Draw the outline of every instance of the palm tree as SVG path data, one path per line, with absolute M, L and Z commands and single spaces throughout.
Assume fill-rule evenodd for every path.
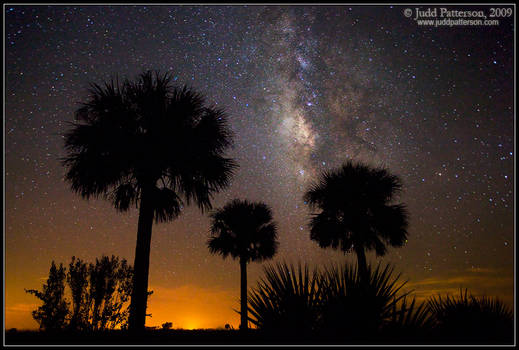
M 341 250 L 346 253 L 352 251 L 356 253 L 360 271 L 363 276 L 367 276 L 367 268 L 365 250 L 375 250 L 378 257 L 385 254 L 387 250 L 386 245 L 397 247 L 403 246 L 407 239 L 408 214 L 404 204 L 390 204 L 395 196 L 401 189 L 401 183 L 398 177 L 390 174 L 386 169 L 374 168 L 347 160 L 338 170 L 323 172 L 317 182 L 313 184 L 304 196 L 305 202 L 309 204 L 312 209 L 320 209 L 319 213 L 314 213 L 310 221 L 311 239 L 317 241 L 320 247 L 330 247 Z
M 239 259 L 241 276 L 241 324 L 240 328 L 244 330 L 248 328 L 247 319 L 247 263 L 253 261 L 261 261 L 272 258 L 276 253 L 278 245 L 276 224 L 273 220 L 271 209 L 265 204 L 260 202 L 252 203 L 246 200 L 243 201 L 236 199 L 227 204 L 222 208 L 212 213 L 211 236 L 207 243 L 211 253 L 222 255 L 224 259 L 229 255 L 234 259 Z
M 73 128 L 64 135 L 67 155 L 61 162 L 68 168 L 64 179 L 71 183 L 72 189 L 86 199 L 100 197 L 110 200 L 118 211 L 124 212 L 134 205 L 139 208 L 139 214 L 135 255 L 133 287 L 131 300 L 129 329 L 143 330 L 145 325 L 150 248 L 153 221 L 166 222 L 175 219 L 181 212 L 184 206 L 194 201 L 202 211 L 210 209 L 213 194 L 227 187 L 236 165 L 234 161 L 223 156 L 224 151 L 232 144 L 232 134 L 227 125 L 227 115 L 222 109 L 205 106 L 204 97 L 187 87 L 179 88 L 171 86 L 171 75 L 148 72 L 141 73 L 135 82 L 125 80 L 122 85 L 113 81 L 103 85 L 91 84 L 89 99 L 76 112 L 76 122 L 72 124 Z

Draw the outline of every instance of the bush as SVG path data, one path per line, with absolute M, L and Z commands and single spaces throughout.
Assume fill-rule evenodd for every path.
M 387 321 L 382 328 L 383 337 L 388 340 L 405 341 L 412 341 L 423 340 L 430 336 L 433 326 L 433 320 L 426 303 L 416 304 L 416 300 L 414 297 L 409 305 L 406 295 L 399 303 L 393 303 L 393 308 Z
M 496 342 L 508 342 L 513 340 L 513 312 L 497 298 L 484 297 L 476 297 L 467 293 L 467 288 L 465 291 L 461 290 L 458 297 L 452 297 L 448 294 L 444 299 L 440 296 L 430 298 L 428 302 L 428 307 L 436 324 L 437 333 L 448 340 L 461 341 Z
M 310 273 L 308 267 L 299 265 L 296 270 L 293 265 L 284 264 L 270 265 L 264 268 L 265 277 L 260 280 L 257 288 L 251 290 L 249 294 L 249 313 L 252 317 L 248 319 L 258 328 L 269 333 L 281 333 L 288 336 L 297 335 L 301 336 L 316 330 L 318 318 L 318 308 L 320 297 L 320 291 L 317 270 Z
M 63 329 L 66 324 L 66 319 L 69 314 L 68 305 L 70 304 L 64 299 L 65 287 L 65 268 L 60 264 L 59 269 L 53 261 L 49 272 L 49 276 L 46 283 L 42 286 L 42 291 L 34 290 L 26 290 L 26 292 L 34 295 L 44 303 L 31 313 L 33 317 L 39 324 L 40 328 L 47 331 L 54 331 Z
M 397 297 L 397 293 L 405 283 L 398 283 L 399 276 L 392 277 L 393 269 L 388 265 L 382 270 L 379 264 L 374 271 L 369 264 L 367 270 L 367 278 L 362 278 L 358 268 L 346 265 L 341 268 L 334 266 L 325 270 L 321 278 L 321 292 L 322 296 L 321 309 L 321 332 L 328 336 L 353 339 L 368 339 L 378 332 L 391 317 L 395 310 L 398 302 L 404 295 Z
M 171 323 L 173 322 L 166 322 L 162 324 L 162 330 L 169 330 L 171 329 L 173 324 Z
M 396 304 L 406 295 L 396 296 L 404 284 L 398 282 L 399 276 L 392 277 L 393 270 L 388 266 L 382 269 L 380 265 L 374 270 L 368 265 L 368 279 L 361 279 L 358 269 L 346 265 L 342 268 L 334 266 L 322 272 L 315 270 L 311 273 L 306 265 L 296 267 L 285 264 L 264 267 L 265 276 L 249 294 L 249 310 L 251 317 L 250 321 L 261 330 L 286 336 L 318 334 L 330 338 L 338 338 L 361 339 L 371 336 L 394 318 L 398 319 Z
M 52 262 L 49 277 L 41 292 L 36 290 L 25 290 L 43 301 L 43 305 L 33 312 L 33 317 L 40 325 L 40 329 L 49 330 L 59 330 L 63 329 L 76 330 L 102 330 L 113 329 L 117 327 L 124 327 L 127 322 L 129 311 L 129 300 L 131 293 L 133 271 L 124 258 L 122 260 L 112 255 L 112 257 L 103 256 L 94 263 L 87 264 L 80 259 L 72 258 L 68 273 L 61 263 L 59 268 Z M 72 302 L 67 301 L 65 297 L 65 279 L 70 290 Z

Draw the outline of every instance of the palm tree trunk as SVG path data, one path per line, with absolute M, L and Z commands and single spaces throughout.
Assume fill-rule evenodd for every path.
M 366 259 L 365 252 L 363 247 L 358 247 L 360 248 L 355 249 L 358 261 L 358 270 L 360 274 L 360 277 L 364 279 L 368 277 L 367 264 Z
M 142 188 L 139 214 L 137 240 L 135 253 L 134 268 L 133 284 L 128 325 L 129 330 L 141 331 L 145 329 L 145 324 L 148 290 L 148 284 L 149 264 L 153 217 L 154 213 L 152 201 L 150 197 L 151 187 Z
M 240 329 L 245 332 L 248 328 L 247 305 L 247 261 L 241 257 L 240 261 L 241 283 L 241 299 L 240 297 L 241 305 L 241 322 Z

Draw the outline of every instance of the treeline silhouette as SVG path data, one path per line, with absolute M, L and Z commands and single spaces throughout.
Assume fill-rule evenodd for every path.
M 513 339 L 513 313 L 498 299 L 468 296 L 467 291 L 459 297 L 433 298 L 419 305 L 408 293 L 398 294 L 403 285 L 389 265 L 372 267 L 367 261 L 365 252 L 374 251 L 378 257 L 385 255 L 389 247 L 403 247 L 408 239 L 408 212 L 405 204 L 395 201 L 402 189 L 401 179 L 386 169 L 348 160 L 338 168 L 323 172 L 305 192 L 303 198 L 311 211 L 309 219 L 310 238 L 323 248 L 330 248 L 357 255 L 357 265 L 331 266 L 310 271 L 308 266 L 280 264 L 265 267 L 265 275 L 249 293 L 247 286 L 247 263 L 267 260 L 275 256 L 279 244 L 277 226 L 271 209 L 266 203 L 235 199 L 210 213 L 211 227 L 207 245 L 211 253 L 236 259 L 240 266 L 240 332 L 228 330 L 243 340 L 273 339 L 344 342 L 365 342 L 390 341 L 501 342 Z M 203 213 L 212 209 L 212 196 L 227 187 L 238 165 L 233 159 L 223 156 L 234 140 L 227 123 L 228 116 L 223 109 L 207 105 L 203 96 L 187 86 L 173 87 L 170 74 L 146 71 L 136 81 L 124 80 L 121 85 L 117 79 L 101 85 L 91 84 L 88 100 L 76 111 L 76 121 L 64 136 L 67 155 L 62 161 L 67 170 L 65 178 L 83 198 L 102 197 L 111 201 L 117 210 L 126 211 L 135 206 L 139 211 L 134 268 L 103 258 L 95 265 L 72 259 L 68 272 L 52 263 L 48 281 L 42 291 L 28 290 L 44 302 L 33 314 L 44 330 L 81 329 L 97 330 L 128 327 L 129 337 L 145 330 L 151 238 L 153 222 L 167 222 L 179 217 L 185 206 L 194 202 Z M 63 297 L 65 276 L 72 292 L 72 308 Z M 103 278 L 95 276 L 98 264 Z M 168 323 L 163 331 L 173 331 Z M 129 309 L 123 307 L 129 297 Z M 249 322 L 256 327 L 249 331 Z
M 476 297 L 461 289 L 458 296 L 432 296 L 419 304 L 410 292 L 402 292 L 405 283 L 389 264 L 373 267 L 368 263 L 364 273 L 357 266 L 334 264 L 319 269 L 300 264 L 296 266 L 285 263 L 265 266 L 263 276 L 248 294 L 248 320 L 256 327 L 245 333 L 241 330 L 237 333 L 229 327 L 219 331 L 192 331 L 191 336 L 180 330 L 172 330 L 172 323 L 166 321 L 160 330 L 148 331 L 145 338 L 139 337 L 141 343 L 228 343 L 258 343 L 273 344 L 277 343 L 360 344 L 509 344 L 513 342 L 514 323 L 512 311 L 497 298 Z M 113 257 L 104 257 L 89 265 L 73 257 L 68 271 L 52 262 L 48 279 L 41 292 L 29 290 L 43 301 L 43 305 L 33 312 L 33 316 L 50 337 L 33 339 L 38 343 L 71 344 L 79 341 L 98 344 L 133 343 L 139 333 L 112 333 L 115 326 L 127 329 L 128 306 L 123 307 L 131 292 L 131 267 Z M 65 298 L 65 285 L 70 288 L 72 303 Z M 17 332 L 7 332 L 7 339 L 13 339 Z M 28 340 L 35 336 L 21 332 Z M 79 337 L 74 334 L 81 329 Z M 72 330 L 74 337 L 68 337 Z M 61 336 L 53 338 L 53 334 Z

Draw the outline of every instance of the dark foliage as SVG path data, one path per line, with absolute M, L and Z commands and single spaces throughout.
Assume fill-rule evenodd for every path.
M 258 281 L 258 286 L 249 292 L 249 311 L 251 315 L 251 322 L 261 330 L 271 334 L 276 333 L 292 336 L 306 334 L 316 331 L 318 327 L 321 296 L 321 288 L 319 284 L 319 276 L 316 270 L 310 272 L 307 266 L 298 265 L 296 270 L 293 265 L 279 264 L 272 266 L 265 266 L 264 271 L 265 276 Z
M 119 262 L 119 259 L 113 256 L 110 258 L 103 256 L 100 260 L 96 259 L 96 264 L 89 264 L 89 277 L 88 310 L 87 319 L 90 326 L 93 330 L 113 329 L 118 326 L 126 326 L 129 312 L 127 302 L 130 297 L 132 289 L 132 278 L 133 272 L 131 266 L 128 265 L 125 259 Z
M 155 221 L 168 221 L 177 217 L 183 204 L 182 194 L 187 205 L 194 200 L 201 209 L 211 209 L 210 199 L 213 193 L 226 187 L 236 163 L 231 159 L 223 157 L 222 153 L 231 145 L 232 135 L 227 125 L 227 115 L 221 108 L 205 107 L 205 100 L 201 95 L 186 86 L 180 88 L 171 86 L 171 75 L 148 71 L 141 74 L 136 82 L 125 80 L 122 85 L 113 81 L 103 85 L 92 84 L 89 98 L 76 113 L 76 121 L 70 131 L 65 134 L 65 147 L 68 153 L 62 163 L 67 167 L 66 180 L 70 182 L 74 191 L 86 198 L 102 196 L 112 201 L 114 206 L 121 211 L 126 211 L 133 205 L 137 206 L 144 187 L 151 187 Z
M 312 208 L 320 210 L 312 215 L 310 225 L 311 233 L 310 238 L 318 243 L 321 248 L 331 247 L 346 252 L 354 251 L 357 255 L 360 269 L 365 272 L 366 267 L 365 250 L 374 250 L 379 257 L 387 252 L 387 245 L 395 247 L 402 247 L 407 239 L 408 214 L 404 204 L 392 204 L 395 197 L 401 190 L 401 182 L 398 177 L 389 173 L 386 169 L 372 168 L 366 165 L 349 161 L 338 169 L 322 173 L 317 182 L 310 187 L 305 194 L 304 199 Z
M 172 322 L 166 322 L 162 324 L 162 329 L 165 330 L 169 330 L 171 329 L 173 325 Z
M 88 277 L 89 273 L 87 264 L 73 256 L 69 268 L 67 275 L 67 282 L 71 291 L 72 307 L 71 320 L 70 318 L 69 328 L 74 329 L 81 329 L 85 328 L 88 322 L 87 318 L 89 306 L 88 285 Z
M 360 271 L 355 267 L 345 265 L 341 267 L 333 266 L 325 270 L 321 278 L 321 330 L 324 334 L 345 339 L 367 339 L 371 336 L 379 334 L 381 330 L 391 319 L 396 311 L 396 305 L 405 295 L 396 295 L 406 282 L 399 282 L 400 275 L 393 277 L 393 270 L 388 264 L 382 269 L 379 264 L 374 270 L 369 264 L 367 270 L 367 278 L 362 278 Z
M 393 270 L 388 266 L 382 269 L 379 265 L 374 271 L 368 265 L 368 278 L 361 278 L 359 270 L 347 265 L 341 268 L 333 266 L 321 272 L 315 270 L 310 273 L 308 267 L 299 265 L 296 267 L 285 263 L 263 268 L 265 275 L 251 291 L 249 297 L 249 311 L 251 315 L 251 322 L 260 330 L 285 336 L 291 336 L 304 334 L 333 339 L 346 340 L 368 339 L 376 335 L 394 319 L 398 317 L 394 313 L 401 310 L 395 306 L 405 295 L 396 295 L 405 283 L 398 283 L 399 276 L 392 277 Z
M 238 259 L 246 262 L 255 261 L 261 261 L 272 258 L 275 254 L 278 246 L 277 237 L 277 229 L 273 218 L 271 209 L 264 203 L 253 203 L 246 200 L 242 201 L 236 199 L 225 205 L 222 209 L 214 211 L 211 215 L 212 222 L 211 227 L 211 236 L 207 243 L 211 253 L 216 254 L 220 254 L 224 258 L 230 255 L 234 259 Z
M 65 272 L 66 270 L 61 263 L 57 268 L 53 260 L 49 272 L 49 276 L 46 283 L 42 286 L 42 291 L 34 290 L 26 290 L 26 292 L 34 295 L 43 302 L 42 306 L 32 312 L 33 318 L 39 323 L 40 329 L 48 331 L 56 331 L 65 328 L 66 324 L 66 319 L 69 313 L 68 307 L 68 303 L 65 299 L 65 281 L 66 277 Z
M 96 263 L 88 264 L 73 256 L 68 271 L 61 264 L 58 270 L 53 261 L 49 274 L 49 278 L 42 291 L 29 290 L 28 292 L 35 295 L 45 303 L 33 312 L 33 316 L 40 324 L 40 328 L 46 330 L 83 330 L 96 331 L 112 329 L 119 327 L 125 327 L 128 317 L 128 301 L 131 294 L 132 280 L 132 268 L 127 263 L 125 259 L 120 260 L 114 256 L 110 258 L 104 256 L 100 259 L 96 259 Z M 65 296 L 65 279 L 70 290 L 72 303 L 68 302 Z
M 509 341 L 513 339 L 514 321 L 512 311 L 498 299 L 484 296 L 479 298 L 469 294 L 465 288 L 465 291 L 461 290 L 459 296 L 455 297 L 448 295 L 444 298 L 440 296 L 431 298 L 428 302 L 429 309 L 436 323 L 437 332 L 448 340 L 455 341 L 465 341 L 498 342 Z
M 389 318 L 382 328 L 382 337 L 389 341 L 417 342 L 422 341 L 428 338 L 433 331 L 434 321 L 425 302 L 417 304 L 414 297 L 410 303 L 408 301 L 408 294 L 398 302 L 394 302 Z
M 486 297 L 478 298 L 461 294 L 459 298 L 433 298 L 426 302 L 418 304 L 414 298 L 409 301 L 409 293 L 399 293 L 405 282 L 399 282 L 400 275 L 393 276 L 393 269 L 387 264 L 383 269 L 379 264 L 374 270 L 368 265 L 368 278 L 362 277 L 359 269 L 346 265 L 339 267 L 334 265 L 321 272 L 314 270 L 311 274 L 308 267 L 295 266 L 284 264 L 264 267 L 264 275 L 249 294 L 249 310 L 251 321 L 265 337 L 293 343 L 317 341 L 322 344 L 332 343 L 337 344 L 511 344 L 513 340 L 513 312 L 498 300 Z

